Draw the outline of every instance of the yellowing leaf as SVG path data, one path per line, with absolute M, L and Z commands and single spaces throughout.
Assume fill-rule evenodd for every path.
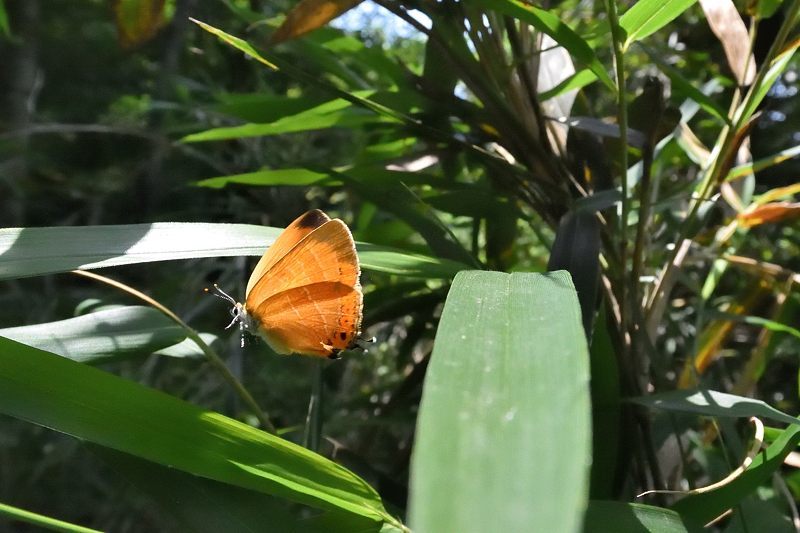
M 113 9 L 120 46 L 125 49 L 131 49 L 152 39 L 163 25 L 164 21 L 164 10 L 165 0 L 114 0 Z
M 769 223 L 775 223 L 800 216 L 800 202 L 795 203 L 787 202 L 771 202 L 748 210 L 738 215 L 737 219 L 741 227 L 752 227 L 758 225 Z
M 363 0 L 302 0 L 288 13 L 284 22 L 271 37 L 271 43 L 278 43 L 293 39 L 312 31 L 326 24 L 343 13 L 361 2 Z

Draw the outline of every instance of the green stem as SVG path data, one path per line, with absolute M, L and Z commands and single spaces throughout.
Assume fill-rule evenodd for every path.
M 0 503 L 0 516 L 6 516 L 12 519 L 53 531 L 80 533 L 101 533 L 100 531 L 93 529 L 73 524 L 53 518 L 5 504 Z
M 314 368 L 312 380 L 312 389 L 310 397 L 304 437 L 304 446 L 310 450 L 316 452 L 318 451 L 322 432 L 322 413 L 323 391 L 323 370 L 324 360 L 320 359 L 314 362 Z
M 620 296 L 619 301 L 621 322 L 623 331 L 627 331 L 629 327 L 629 316 L 628 277 L 626 272 L 628 265 L 628 237 L 627 233 L 629 205 L 627 177 L 628 163 L 628 150 L 627 133 L 628 125 L 623 45 L 619 27 L 616 0 L 606 0 L 606 9 L 608 14 L 611 33 L 617 88 L 617 118 L 620 134 L 620 148 L 621 202 L 620 237 L 619 249 L 620 257 Z
M 160 311 L 183 328 L 190 339 L 195 342 L 202 351 L 209 362 L 237 393 L 245 404 L 249 406 L 253 413 L 258 419 L 263 428 L 270 433 L 276 434 L 276 430 L 270 421 L 268 416 L 258 405 L 252 396 L 243 385 L 230 371 L 222 360 L 211 347 L 207 345 L 196 331 L 188 325 L 172 311 L 157 301 L 143 293 L 125 284 L 104 276 L 91 272 L 80 270 L 72 270 L 73 273 L 102 282 L 119 289 L 147 303 Z

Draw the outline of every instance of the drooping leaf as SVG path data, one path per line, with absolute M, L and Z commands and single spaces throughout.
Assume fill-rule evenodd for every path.
M 730 67 L 738 84 L 743 86 L 751 84 L 755 76 L 756 68 L 755 59 L 750 50 L 750 40 L 747 28 L 732 0 L 699 0 L 710 27 L 722 44 Z
M 82 364 L 0 337 L 0 412 L 163 465 L 221 482 L 299 502 L 318 508 L 335 510 L 357 515 L 376 522 L 396 522 L 384 509 L 379 497 L 372 488 L 350 471 L 301 447 L 215 412 L 207 411 L 168 395 Z
M 413 455 L 409 513 L 412 530 L 474 532 L 497 531 L 533 531 L 566 532 L 578 530 L 587 502 L 587 486 L 590 461 L 590 408 L 588 388 L 588 356 L 576 294 L 567 273 L 534 274 L 469 271 L 458 274 L 450 291 L 440 322 L 423 391 Z
M 800 203 L 796 202 L 773 202 L 761 205 L 755 205 L 751 208 L 737 215 L 737 220 L 741 226 L 747 228 L 759 225 L 766 224 L 777 223 L 794 219 L 800 216 Z
M 748 417 L 753 416 L 770 419 L 789 424 L 800 424 L 800 419 L 793 417 L 778 410 L 759 400 L 716 391 L 705 390 L 701 391 L 681 390 L 677 390 L 630 399 L 630 401 L 644 406 L 680 412 L 700 414 L 706 416 L 735 417 Z

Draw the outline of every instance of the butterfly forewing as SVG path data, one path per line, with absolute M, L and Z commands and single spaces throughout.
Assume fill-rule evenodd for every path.
M 247 294 L 246 309 L 251 313 L 270 297 L 281 292 L 294 288 L 321 282 L 337 282 L 352 287 L 358 287 L 359 269 L 358 259 L 352 237 L 346 225 L 338 219 L 328 221 L 310 233 L 293 247 L 269 269 Z
M 360 332 L 363 298 L 360 288 L 337 282 L 324 281 L 294 288 L 275 294 L 262 303 L 252 312 L 261 325 L 261 333 L 276 352 L 284 354 L 294 352 L 307 355 L 326 357 L 335 357 L 340 351 L 354 346 Z
M 319 210 L 314 209 L 307 212 L 295 219 L 279 236 L 267 250 L 255 267 L 249 279 L 246 289 L 246 294 L 250 294 L 251 290 L 271 267 L 282 258 L 307 235 L 330 220 L 326 214 Z

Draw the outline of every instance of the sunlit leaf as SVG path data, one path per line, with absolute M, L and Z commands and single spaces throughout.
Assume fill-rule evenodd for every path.
M 183 223 L 154 223 L 147 224 L 71 227 L 29 228 L 14 228 L 0 229 L 0 279 L 9 279 L 70 271 L 74 269 L 90 269 L 148 262 L 205 257 L 261 256 L 283 229 L 241 224 Z M 364 269 L 418 277 L 452 277 L 465 266 L 456 262 L 410 253 L 400 250 L 357 242 L 361 264 Z
M 378 522 L 396 522 L 385 510 L 377 493 L 361 479 L 346 469 L 304 448 L 217 413 L 205 410 L 163 393 L 85 365 L 0 337 L 0 412 L 91 442 L 199 476 L 303 503 L 318 508 L 336 510 L 357 515 Z
M 796 203 L 788 202 L 773 202 L 761 205 L 757 205 L 737 215 L 737 219 L 741 227 L 751 227 L 764 224 L 772 224 L 794 219 L 800 216 L 800 202 Z
M 743 85 L 751 84 L 755 76 L 756 65 L 754 56 L 750 51 L 750 40 L 747 28 L 732 0 L 699 0 L 710 27 L 722 44 L 730 67 L 733 72 L 738 84 Z
M 224 42 L 238 49 L 243 52 L 248 56 L 258 61 L 274 71 L 279 69 L 271 62 L 262 56 L 247 42 L 237 37 L 231 35 L 210 25 L 190 17 L 191 21 L 197 24 L 206 31 L 215 35 Z
M 619 18 L 619 25 L 625 31 L 627 36 L 625 41 L 624 48 L 628 47 L 634 42 L 642 39 L 654 33 L 676 18 L 698 0 L 639 0 Z
M 578 530 L 587 502 L 591 423 L 588 387 L 588 354 L 576 295 L 567 273 L 533 274 L 468 271 L 458 274 L 444 307 L 424 385 L 413 455 L 409 517 L 413 531 L 445 532 L 528 531 L 568 532 Z

